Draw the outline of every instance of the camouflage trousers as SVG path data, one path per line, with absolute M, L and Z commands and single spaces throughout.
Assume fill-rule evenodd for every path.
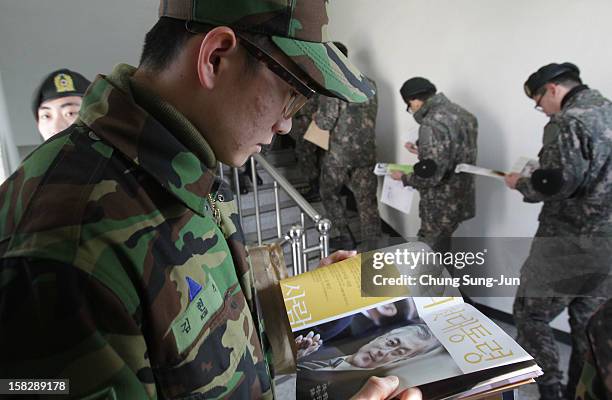
M 326 213 L 325 217 L 332 221 L 332 238 L 341 234 L 343 230 L 348 229 L 348 224 L 344 207 L 341 202 L 340 191 L 345 184 L 354 194 L 357 204 L 362 241 L 376 241 L 381 233 L 381 229 L 376 197 L 377 185 L 377 177 L 372 173 L 374 166 L 362 167 L 351 167 L 343 160 L 329 153 L 325 153 L 321 167 L 320 194 Z
M 417 234 L 418 240 L 427 244 L 435 251 L 444 253 L 451 250 L 452 244 L 452 236 L 454 232 L 458 227 L 459 223 L 445 224 L 436 223 L 422 218 L 421 222 L 421 226 Z
M 610 340 L 612 329 L 612 299 L 609 299 L 598 311 L 591 319 L 588 325 L 587 334 L 589 341 L 589 352 L 587 353 L 586 360 L 575 395 L 575 400 L 599 400 L 612 399 L 612 340 Z
M 568 308 L 572 350 L 569 362 L 567 392 L 569 397 L 573 398 L 584 362 L 584 357 L 587 347 L 586 327 L 588 321 L 600 304 L 605 301 L 605 289 L 595 286 L 588 277 L 591 270 L 599 271 L 603 259 L 608 258 L 607 240 L 602 243 L 603 255 L 589 260 L 589 254 L 597 253 L 599 249 L 562 230 L 553 224 L 541 223 L 531 246 L 530 253 L 521 270 L 521 281 L 513 307 L 513 313 L 518 335 L 517 340 L 535 359 L 545 374 L 537 380 L 539 386 L 561 385 L 563 374 L 559 366 L 559 356 L 552 329 L 548 324 L 566 308 Z M 546 282 L 565 290 L 556 293 L 570 293 L 566 295 L 538 297 L 538 293 L 547 290 Z M 580 296 L 567 291 L 567 281 L 571 281 L 575 288 L 585 288 Z
M 567 307 L 568 309 L 571 332 L 571 342 L 572 348 L 568 372 L 567 394 L 574 393 L 585 361 L 584 356 L 588 348 L 586 333 L 587 321 L 606 298 L 592 297 L 545 297 L 541 298 L 523 297 L 521 292 L 526 289 L 521 286 L 514 303 L 513 314 L 518 333 L 517 340 L 526 351 L 531 354 L 545 374 L 537 380 L 538 385 L 553 385 L 562 383 L 563 374 L 559 366 L 559 355 L 552 328 L 549 323 Z

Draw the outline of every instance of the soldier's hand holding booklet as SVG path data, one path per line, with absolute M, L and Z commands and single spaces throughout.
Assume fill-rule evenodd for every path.
M 375 175 L 380 176 L 385 176 L 390 174 L 395 171 L 399 171 L 407 175 L 412 173 L 414 169 L 412 165 L 405 164 L 383 163 L 377 163 L 373 171 Z
M 451 295 L 445 290 L 442 297 L 421 297 L 427 293 L 407 287 L 389 291 L 386 297 L 371 297 L 372 292 L 363 292 L 362 271 L 368 280 L 372 272 L 368 266 L 378 253 L 392 253 L 398 250 L 422 251 L 427 246 L 418 242 L 412 242 L 359 255 L 297 276 L 280 279 L 268 290 L 277 300 L 272 308 L 261 310 L 270 343 L 283 342 L 293 351 L 280 351 L 270 354 L 274 365 L 283 365 L 285 373 L 295 370 L 297 374 L 296 390 L 298 399 L 348 399 L 360 389 L 370 376 L 398 375 L 401 386 L 396 395 L 407 388 L 417 386 L 422 390 L 424 399 L 460 399 L 477 398 L 531 382 L 542 373 L 532 357 L 497 325 L 471 305 L 464 303 L 461 297 Z M 405 271 L 404 267 L 385 262 L 385 276 Z M 447 271 L 433 267 L 411 269 L 413 274 L 436 271 L 442 275 Z M 270 266 L 253 265 L 256 275 Z M 265 292 L 258 290 L 257 299 Z M 279 319 L 279 310 L 284 316 Z
M 394 172 L 397 171 L 401 172 L 406 175 L 413 173 L 414 169 L 413 165 L 405 164 L 381 163 L 377 163 L 373 171 L 375 175 L 384 177 L 382 189 L 379 201 L 407 214 L 409 214 L 411 210 L 413 197 L 415 191 L 412 187 L 406 186 L 400 181 L 393 180 L 390 175 Z
M 490 177 L 497 179 L 503 180 L 507 173 L 502 171 L 491 169 L 463 163 L 460 163 L 455 168 L 455 173 L 466 173 L 483 176 Z M 520 157 L 515 163 L 509 172 L 519 173 L 522 176 L 529 177 L 538 166 L 538 161 L 530 159 L 526 157 Z

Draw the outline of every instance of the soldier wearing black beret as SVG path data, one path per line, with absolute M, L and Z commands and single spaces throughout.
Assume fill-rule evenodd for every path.
M 50 73 L 44 79 L 33 95 L 32 106 L 32 110 L 37 123 L 38 129 L 44 140 L 46 140 L 70 126 L 76 119 L 81 106 L 81 99 L 90 83 L 90 81 L 78 73 L 67 69 L 60 69 Z
M 405 82 L 401 88 L 400 93 L 415 121 L 420 125 L 417 144 L 407 142 L 404 147 L 409 151 L 418 155 L 419 161 L 415 166 L 413 174 L 405 175 L 396 171 L 390 176 L 397 180 L 401 179 L 404 185 L 416 188 L 420 193 L 419 214 L 421 225 L 417 235 L 420 240 L 428 244 L 436 251 L 445 252 L 451 249 L 451 238 L 461 222 L 475 216 L 475 184 L 473 176 L 466 174 L 455 174 L 454 169 L 457 164 L 462 163 L 475 164 L 477 155 L 477 136 L 478 124 L 476 119 L 471 113 L 455 103 L 451 102 L 443 93 L 438 93 L 434 84 L 422 77 L 413 77 Z

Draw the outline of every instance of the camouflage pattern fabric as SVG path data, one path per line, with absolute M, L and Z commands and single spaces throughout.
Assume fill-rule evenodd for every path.
M 546 195 L 536 190 L 528 177 L 518 179 L 517 188 L 523 195 L 526 202 L 544 202 L 539 218 L 540 224 L 559 226 L 562 231 L 572 235 L 582 234 L 611 235 L 612 228 L 612 103 L 597 91 L 582 87 L 567 99 L 561 111 L 553 116 L 544 129 L 543 146 L 539 154 L 540 169 L 562 170 L 564 184 L 556 195 Z
M 295 141 L 295 154 L 298 162 L 297 167 L 309 183 L 318 181 L 320 173 L 319 163 L 318 159 L 319 147 L 303 138 L 312 120 L 312 117 L 316 111 L 318 106 L 318 96 L 314 95 L 295 115 L 292 120 L 292 128 L 289 134 Z
M 451 224 L 437 224 L 432 221 L 425 220 L 427 221 L 421 221 L 421 225 L 418 234 L 419 240 L 427 244 L 435 251 L 443 253 L 450 251 L 452 248 L 452 236 L 454 232 L 458 227 L 459 223 Z
M 177 110 L 129 81 L 134 68 L 121 64 L 107 77 L 99 76 L 85 95 L 78 123 L 38 148 L 0 188 L 0 377 L 70 378 L 71 397 L 137 399 L 154 398 L 272 398 L 271 385 L 252 311 L 251 277 L 232 195 L 214 176 L 216 158 L 200 134 Z
M 329 22 L 327 10 L 329 0 L 234 0 L 230 2 L 226 0 L 162 0 L 160 4 L 159 15 L 183 20 L 215 25 L 226 25 L 238 30 L 270 36 L 275 45 L 279 48 L 327 94 L 351 102 L 363 102 L 374 95 L 374 89 L 368 80 L 363 76 L 331 41 L 327 34 Z
M 612 152 L 612 103 L 593 90 L 581 86 L 567 94 L 560 112 L 554 115 L 544 129 L 543 147 L 539 155 L 540 168 L 562 170 L 564 183 L 557 194 L 547 195 L 537 191 L 529 178 L 520 178 L 516 188 L 524 195 L 527 202 L 544 202 L 539 218 L 540 223 L 528 257 L 521 269 L 521 283 L 514 306 L 514 317 L 517 327 L 519 341 L 543 368 L 544 374 L 538 381 L 539 385 L 558 385 L 561 381 L 557 350 L 549 323 L 567 306 L 569 311 L 572 340 L 572 356 L 570 362 L 567 392 L 574 395 L 587 346 L 585 331 L 587 321 L 610 290 L 602 282 L 609 279 L 612 255 L 609 236 L 612 231 Z M 580 291 L 579 296 L 533 298 L 534 287 L 543 280 L 558 282 L 565 280 Z M 595 251 L 600 253 L 597 262 L 588 257 Z M 576 255 L 580 255 L 580 262 L 575 262 Z M 592 243 L 603 243 L 596 246 Z
M 585 362 L 576 392 L 575 400 L 612 400 L 612 341 L 610 337 L 610 332 L 612 332 L 612 300 L 608 300 L 592 317 L 587 327 L 588 351 Z
M 418 144 L 418 160 L 433 160 L 437 166 L 436 174 L 429 178 L 422 178 L 412 174 L 403 177 L 404 184 L 416 188 L 420 193 L 419 214 L 422 223 L 417 237 L 434 248 L 437 242 L 436 237 L 442 238 L 452 234 L 460 222 L 475 217 L 475 189 L 474 176 L 470 174 L 455 174 L 454 169 L 457 164 L 462 163 L 475 164 L 477 156 L 477 120 L 472 114 L 458 105 L 449 101 L 443 93 L 439 93 L 426 100 L 422 107 L 414 115 L 416 122 L 420 124 Z
M 326 212 L 326 217 L 332 221 L 332 231 L 331 236 L 338 236 L 348 226 L 344 209 L 342 205 L 339 193 L 343 185 L 347 185 L 354 194 L 358 207 L 362 237 L 362 241 L 375 240 L 380 234 L 380 224 L 376 198 L 377 180 L 372 171 L 376 161 L 375 127 L 377 111 L 377 95 L 366 103 L 358 104 L 346 103 L 334 98 L 320 98 L 318 110 L 315 115 L 315 121 L 320 128 L 330 131 L 329 151 L 324 155 L 321 168 L 320 192 L 321 198 L 325 199 L 324 205 Z M 372 86 L 376 85 L 371 81 Z
M 568 307 L 572 344 L 572 350 L 569 364 L 568 375 L 567 393 L 574 393 L 584 362 L 584 355 L 587 349 L 586 327 L 589 319 L 597 308 L 606 298 L 590 297 L 524 297 L 520 287 L 513 308 L 513 314 L 518 333 L 517 338 L 518 343 L 531 355 L 542 369 L 545 374 L 537 379 L 539 388 L 561 385 L 563 373 L 559 366 L 559 354 L 552 328 L 549 323 Z

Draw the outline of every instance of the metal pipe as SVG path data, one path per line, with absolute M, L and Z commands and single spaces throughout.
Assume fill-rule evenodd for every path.
M 304 253 L 305 248 L 306 250 L 307 244 L 307 231 L 305 225 L 305 217 L 304 212 L 301 212 L 300 216 L 300 220 L 303 232 L 302 239 L 302 255 L 303 259 L 302 263 L 303 269 L 304 272 L 308 271 L 308 257 L 306 253 Z
M 274 181 L 276 181 L 292 200 L 295 201 L 299 208 L 304 211 L 304 213 L 316 223 L 322 218 L 320 215 L 289 182 L 286 178 L 279 173 L 274 167 L 270 165 L 266 159 L 259 154 L 254 154 L 253 157 L 262 168 L 267 171 Z
M 252 182 L 253 187 L 254 203 L 256 222 L 257 237 L 258 245 L 262 244 L 261 220 L 260 216 L 259 201 L 258 192 L 257 175 L 255 159 L 256 158 L 252 157 L 250 159 L 251 166 Z
M 302 267 L 301 263 L 302 259 L 302 246 L 301 242 L 302 236 L 302 230 L 301 226 L 297 225 L 293 225 L 289 232 L 289 237 L 291 241 L 291 245 L 293 266 L 293 275 L 296 276 L 302 273 Z
M 282 236 L 281 213 L 280 209 L 279 196 L 279 189 L 278 184 L 275 180 L 273 183 L 275 204 L 276 217 L 277 237 L 280 239 Z
M 316 226 L 319 233 L 320 234 L 319 239 L 319 245 L 321 252 L 321 258 L 326 258 L 329 254 L 329 234 L 331 230 L 332 224 L 330 220 L 324 218 L 317 222 Z
M 310 254 L 308 253 L 316 252 L 320 252 L 321 250 L 321 246 L 319 245 L 314 245 L 316 246 L 309 247 L 303 250 L 303 253 Z
M 225 179 L 224 178 L 223 164 L 220 162 L 218 162 L 218 174 L 221 180 Z
M 233 172 L 233 177 L 237 207 L 238 210 L 239 220 L 242 229 L 244 227 L 243 222 L 242 202 L 241 197 L 239 179 L 239 175 L 238 168 L 234 167 L 232 168 Z

